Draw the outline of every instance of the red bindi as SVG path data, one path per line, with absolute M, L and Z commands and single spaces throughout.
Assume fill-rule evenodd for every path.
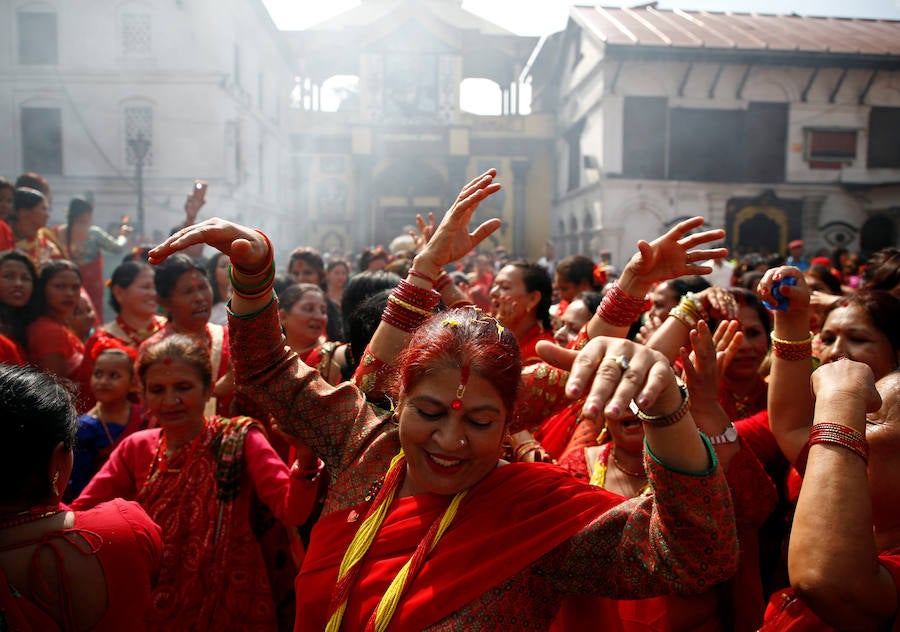
M 462 407 L 462 403 L 459 399 L 455 399 L 451 401 L 450 406 L 453 410 L 460 410 Z

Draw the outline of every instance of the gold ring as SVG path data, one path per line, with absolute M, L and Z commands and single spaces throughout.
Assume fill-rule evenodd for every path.
M 629 361 L 627 357 L 623 355 L 619 355 L 613 358 L 613 362 L 618 366 L 623 373 L 629 368 Z

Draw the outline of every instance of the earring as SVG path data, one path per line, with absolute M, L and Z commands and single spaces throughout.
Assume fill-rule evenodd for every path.
M 397 425 L 399 424 L 399 416 L 398 411 L 395 410 L 391 415 L 389 419 L 392 424 Z
M 52 495 L 55 497 L 59 495 L 58 487 L 57 487 L 60 474 L 59 471 L 55 471 L 51 479 L 51 487 Z

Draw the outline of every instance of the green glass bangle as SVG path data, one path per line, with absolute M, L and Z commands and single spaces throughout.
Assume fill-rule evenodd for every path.
M 270 265 L 265 279 L 257 285 L 253 286 L 244 285 L 236 281 L 234 274 L 234 266 L 229 265 L 228 272 L 229 279 L 234 289 L 242 293 L 252 293 L 260 290 L 272 283 L 275 275 L 275 270 L 274 265 Z

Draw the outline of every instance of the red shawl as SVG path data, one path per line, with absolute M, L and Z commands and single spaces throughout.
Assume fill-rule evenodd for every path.
M 620 498 L 601 489 L 586 486 L 555 466 L 543 464 L 513 464 L 498 468 L 471 489 L 452 524 L 401 599 L 391 624 L 392 629 L 420 630 L 442 620 L 508 578 L 516 574 L 578 532 L 592 520 L 619 503 Z M 362 630 L 395 575 L 412 554 L 423 535 L 450 502 L 450 496 L 425 494 L 396 500 L 362 564 L 359 583 L 352 590 L 343 621 L 345 630 Z M 295 583 L 299 616 L 294 630 L 322 631 L 327 621 L 327 608 L 343 556 L 368 506 L 360 505 L 351 509 L 333 512 L 316 523 L 304 565 Z

